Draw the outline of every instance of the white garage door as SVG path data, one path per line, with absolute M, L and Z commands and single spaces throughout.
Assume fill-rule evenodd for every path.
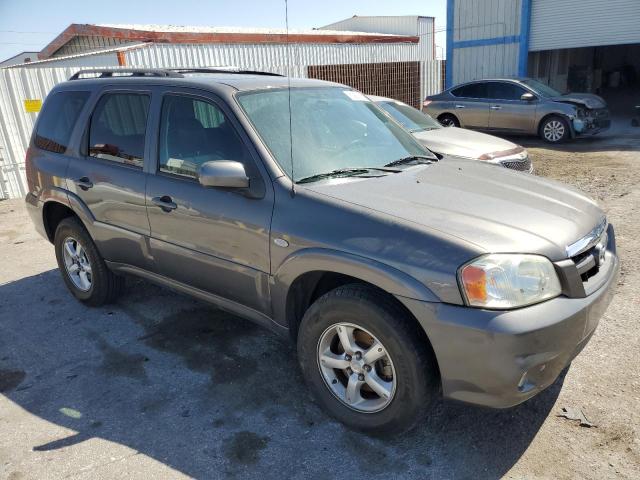
M 640 0 L 532 0 L 529 50 L 534 51 L 565 48 L 573 48 L 593 46 L 640 43 Z

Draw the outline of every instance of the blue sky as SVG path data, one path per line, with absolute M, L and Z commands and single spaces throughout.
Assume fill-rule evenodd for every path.
M 25 50 L 38 51 L 71 23 L 130 23 L 188 25 L 264 27 L 285 27 L 284 0 L 249 0 L 231 1 L 209 0 L 52 0 L 0 0 L 0 61 Z M 416 15 L 435 16 L 437 29 L 444 27 L 446 19 L 446 0 L 353 0 L 317 0 L 313 1 L 289 0 L 289 28 L 307 28 L 318 27 L 354 15 Z M 436 44 L 444 48 L 445 37 L 443 32 L 436 37 Z M 438 56 L 443 51 L 438 47 Z

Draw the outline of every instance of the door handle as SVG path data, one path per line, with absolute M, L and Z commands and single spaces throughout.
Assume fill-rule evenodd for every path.
M 93 184 L 88 177 L 85 176 L 75 181 L 75 184 L 81 189 L 85 191 L 93 187 Z
M 489 107 L 493 110 L 501 110 L 502 108 L 501 106 L 496 105 Z
M 169 212 L 177 208 L 177 204 L 173 202 L 170 196 L 165 195 L 161 197 L 152 197 L 152 203 L 157 206 L 161 208 L 164 212 Z
M 464 105 L 456 104 L 455 107 L 457 109 L 462 109 L 466 107 Z

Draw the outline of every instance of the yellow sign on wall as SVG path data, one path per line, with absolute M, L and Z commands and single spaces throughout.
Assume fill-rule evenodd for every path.
M 25 99 L 24 102 L 24 107 L 26 112 L 29 113 L 36 113 L 40 111 L 42 106 L 42 100 L 40 99 Z

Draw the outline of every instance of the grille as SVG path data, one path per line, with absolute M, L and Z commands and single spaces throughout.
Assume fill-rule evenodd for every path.
M 505 161 L 501 162 L 501 165 L 507 168 L 519 171 L 525 171 L 527 172 L 531 170 L 531 162 L 529 158 L 518 161 Z
M 574 263 L 583 282 L 587 282 L 592 277 L 596 275 L 599 271 L 601 266 L 604 261 L 604 253 L 607 246 L 608 236 L 605 231 L 600 237 L 595 245 L 571 258 Z

